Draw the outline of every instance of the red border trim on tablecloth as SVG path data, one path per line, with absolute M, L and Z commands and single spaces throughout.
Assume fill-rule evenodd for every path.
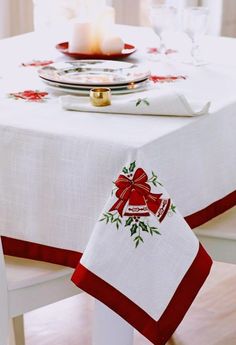
M 192 229 L 193 229 L 203 224 L 217 216 L 221 214 L 235 206 L 236 206 L 236 190 L 233 192 L 211 204 L 205 208 L 191 215 L 185 217 L 185 220 L 191 228 Z
M 137 305 L 124 295 L 105 281 L 94 274 L 81 264 L 79 264 L 72 277 L 72 281 L 80 288 L 88 293 L 98 299 L 118 314 L 154 344 L 157 345 L 164 345 L 172 335 L 182 320 L 208 275 L 212 264 L 212 260 L 200 244 L 199 249 L 196 257 L 177 289 L 169 304 L 159 320 L 155 320 Z
M 205 280 L 209 272 L 212 262 L 210 258 L 201 245 L 199 251 L 193 263 L 183 279 L 164 313 L 158 321 L 153 320 L 150 316 L 121 293 L 107 283 L 79 264 L 73 276 L 73 280 L 78 286 L 92 295 L 99 299 L 119 314 L 141 333 L 156 345 L 164 345 L 171 336 L 181 321 L 195 297 Z M 78 252 L 62 249 L 52 247 L 6 237 L 2 237 L 2 241 L 4 254 L 49 262 L 75 268 L 80 260 L 82 254 Z M 190 227 L 194 228 L 203 224 L 213 218 L 228 210 L 236 205 L 236 190 L 219 200 L 218 200 L 207 207 L 185 218 Z
M 82 253 L 77 252 L 38 244 L 30 242 L 19 240 L 3 236 L 1 237 L 2 241 L 3 251 L 5 255 L 9 255 L 33 260 L 37 260 L 65 266 L 75 268 L 80 260 Z
M 81 253 L 73 251 L 51 247 L 34 243 L 10 238 L 2 236 L 3 250 L 4 254 L 37 260 L 49 262 L 66 266 L 74 268 L 76 267 L 82 255 Z M 218 200 L 207 207 L 191 215 L 185 217 L 185 219 L 188 224 L 192 229 L 205 223 L 211 219 L 217 216 L 235 206 L 236 206 L 236 191 L 232 192 L 223 198 Z

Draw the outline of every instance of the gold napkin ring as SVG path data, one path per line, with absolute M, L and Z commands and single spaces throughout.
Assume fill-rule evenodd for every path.
M 98 106 L 96 107 L 105 106 L 111 105 L 111 89 L 109 88 L 94 88 L 90 90 L 90 101 L 93 106 Z

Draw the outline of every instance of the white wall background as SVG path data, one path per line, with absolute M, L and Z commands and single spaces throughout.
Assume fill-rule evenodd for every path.
M 33 7 L 32 0 L 0 0 L 0 38 L 15 35 L 33 30 L 33 19 L 32 15 L 33 11 Z
M 210 15 L 209 32 L 210 34 L 227 36 L 236 37 L 236 0 L 160 0 L 160 3 L 165 2 L 174 5 L 180 9 L 186 6 L 192 6 L 201 5 L 206 6 L 210 9 L 211 17 Z M 144 25 L 148 25 L 149 21 L 147 12 L 148 6 L 150 0 L 113 0 L 113 2 L 116 6 L 118 10 L 118 21 L 129 24 Z M 128 5 L 133 11 L 127 11 Z
M 26 32 L 33 30 L 33 0 L 0 0 L 0 38 L 1 38 Z M 186 5 L 205 5 L 209 7 L 212 14 L 210 22 L 210 33 L 236 37 L 236 0 L 160 0 L 160 2 L 166 1 L 180 7 Z M 147 14 L 147 9 L 149 0 L 106 0 L 115 6 L 117 15 L 117 22 L 120 23 L 135 25 L 145 25 L 148 23 Z M 38 20 L 45 21 L 55 20 L 56 16 L 60 17 L 60 4 L 67 5 L 74 4 L 83 0 L 37 0 L 38 4 L 42 3 L 43 5 L 39 7 Z M 51 18 L 49 15 L 53 6 Z M 67 14 L 70 18 L 69 10 L 68 10 Z

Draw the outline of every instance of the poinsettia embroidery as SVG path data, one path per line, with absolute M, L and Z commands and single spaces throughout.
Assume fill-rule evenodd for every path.
M 47 92 L 41 92 L 37 90 L 26 90 L 22 92 L 11 93 L 10 92 L 9 97 L 16 99 L 16 100 L 21 99 L 28 101 L 37 102 L 41 101 L 42 102 L 48 94 Z
M 169 210 L 175 213 L 175 206 L 171 204 L 171 200 L 168 198 L 163 198 L 162 193 L 158 194 L 151 193 L 151 184 L 156 187 L 159 185 L 162 186 L 158 179 L 157 175 L 153 172 L 151 177 L 149 178 L 145 171 L 141 168 L 136 168 L 136 162 L 134 161 L 128 167 L 124 167 L 122 171 L 124 173 L 119 175 L 118 179 L 114 182 L 116 187 L 116 194 L 117 200 L 109 210 L 110 211 L 104 213 L 101 221 L 114 224 L 118 230 L 123 224 L 125 229 L 129 230 L 130 234 L 135 244 L 135 247 L 144 242 L 143 234 L 145 233 L 152 236 L 161 234 L 158 228 L 152 224 L 150 216 L 152 215 L 156 217 L 159 223 L 163 221 Z
M 148 79 L 154 83 L 172 82 L 179 80 L 186 80 L 187 78 L 186 76 L 178 75 L 171 75 L 163 76 L 155 75 L 151 75 Z
M 32 61 L 20 64 L 22 65 L 20 66 L 27 67 L 40 67 L 47 66 L 55 62 L 51 60 L 32 60 Z

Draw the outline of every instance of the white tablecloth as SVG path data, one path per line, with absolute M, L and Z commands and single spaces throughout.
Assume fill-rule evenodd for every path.
M 138 116 L 77 113 L 62 110 L 57 98 L 51 93 L 47 102 L 40 104 L 6 98 L 7 93 L 29 89 L 48 89 L 38 78 L 35 67 L 19 67 L 20 63 L 35 59 L 66 59 L 53 48 L 53 42 L 49 40 L 45 42 L 43 38 L 34 34 L 28 34 L 23 36 L 1 41 L 1 51 L 0 84 L 1 88 L 0 105 L 0 160 L 1 164 L 0 177 L 0 228 L 2 233 L 6 235 L 30 240 L 49 245 L 83 251 L 95 223 L 110 192 L 110 183 L 117 175 L 123 163 L 135 152 L 143 162 L 150 162 L 184 217 L 188 216 L 204 208 L 234 191 L 236 184 L 235 168 L 236 164 L 236 138 L 235 134 L 236 118 L 236 98 L 235 94 L 236 80 L 236 68 L 227 66 L 235 57 L 236 43 L 233 39 L 208 38 L 208 56 L 213 59 L 212 51 L 221 52 L 221 61 L 218 53 L 213 64 L 200 68 L 176 65 L 164 67 L 171 72 L 189 75 L 186 81 L 160 86 L 177 89 L 190 98 L 210 100 L 212 104 L 210 114 L 199 118 L 147 117 Z M 140 28 L 121 28 L 127 36 L 127 41 L 138 45 L 138 52 L 129 59 L 133 61 L 145 61 L 151 63 L 145 48 L 154 45 L 155 40 L 150 29 Z M 154 74 L 159 72 L 159 63 L 154 63 Z
M 169 62 L 164 66 L 151 62 L 146 49 L 156 42 L 149 28 L 120 28 L 127 36 L 126 41 L 138 45 L 138 51 L 129 61 L 147 61 L 154 74 L 162 73 L 188 75 L 187 80 L 157 87 L 176 90 L 190 99 L 213 102 L 209 114 L 196 118 L 145 116 L 69 112 L 62 109 L 56 93 L 49 90 L 38 78 L 35 67 L 19 67 L 21 63 L 33 59 L 48 59 L 59 60 L 63 58 L 50 45 L 50 39 L 45 42 L 42 36 L 31 34 L 0 42 L 1 55 L 0 80 L 0 235 L 81 253 L 87 248 L 82 260 L 82 265 L 74 276 L 74 281 L 83 287 L 84 270 L 89 269 L 90 288 L 86 285 L 84 289 L 104 301 L 156 344 L 164 344 L 182 318 L 206 276 L 210 264 L 202 249 L 179 214 L 175 220 L 177 228 L 182 228 L 179 233 L 169 227 L 170 217 L 162 227 L 163 239 L 170 238 L 175 233 L 175 237 L 165 242 L 172 244 L 166 252 L 156 252 L 156 244 L 148 254 L 148 258 L 158 261 L 159 254 L 170 259 L 166 269 L 175 271 L 176 277 L 167 278 L 168 289 L 160 288 L 160 297 L 146 278 L 160 279 L 165 271 L 165 267 L 160 268 L 156 278 L 152 269 L 142 272 L 144 279 L 136 272 L 130 281 L 134 282 L 135 276 L 144 283 L 132 293 L 132 286 L 124 287 L 122 282 L 127 282 L 126 277 L 115 276 L 111 278 L 105 267 L 113 249 L 109 247 L 109 238 L 113 241 L 116 236 L 114 231 L 104 238 L 104 233 L 100 226 L 93 229 L 101 214 L 110 197 L 111 186 L 125 165 L 133 161 L 151 177 L 152 171 L 156 172 L 158 181 L 162 183 L 183 216 L 191 215 L 231 195 L 230 205 L 235 202 L 236 176 L 235 172 L 236 160 L 235 148 L 236 106 L 236 69 L 227 65 L 227 61 L 235 54 L 236 44 L 234 40 L 207 38 L 209 57 L 213 47 L 219 47 L 222 60 L 213 62 L 205 67 L 197 68 Z M 10 93 L 30 89 L 47 90 L 50 96 L 44 102 L 29 102 L 6 97 Z M 185 301 L 175 314 L 176 304 L 172 303 L 170 309 L 168 303 L 179 283 L 183 283 L 189 292 L 186 298 L 177 290 L 178 301 Z M 116 291 L 123 294 L 125 301 L 129 300 L 128 315 L 122 308 L 122 302 L 114 308 L 108 301 L 110 292 L 114 303 L 121 300 Z M 122 253 L 123 263 L 132 269 L 132 260 L 127 264 L 131 248 L 127 245 Z M 191 274 L 199 280 L 191 293 Z M 152 325 L 152 330 L 139 324 L 143 318 Z M 122 239 L 115 247 L 117 257 L 124 243 Z M 138 268 L 145 260 L 145 246 L 139 259 Z M 96 284 L 94 273 L 99 275 L 103 283 Z M 168 311 L 163 325 L 161 316 L 166 307 Z M 156 327 L 165 335 L 159 339 L 155 332 Z M 174 239 L 178 248 L 171 259 Z M 147 298 L 144 291 L 149 291 L 155 302 Z M 169 314 L 176 320 L 168 327 Z M 105 281 L 112 283 L 113 290 L 107 289 Z M 120 262 L 116 259 L 113 264 L 119 264 L 114 270 L 119 270 Z M 190 276 L 183 276 L 191 265 Z M 202 272 L 196 271 L 194 267 L 202 267 Z M 158 326 L 153 322 L 160 317 Z M 98 285 L 102 290 L 94 292 Z M 207 264 L 204 272 L 204 259 Z M 99 244 L 99 235 L 102 239 Z M 103 297 L 104 291 L 108 293 Z

